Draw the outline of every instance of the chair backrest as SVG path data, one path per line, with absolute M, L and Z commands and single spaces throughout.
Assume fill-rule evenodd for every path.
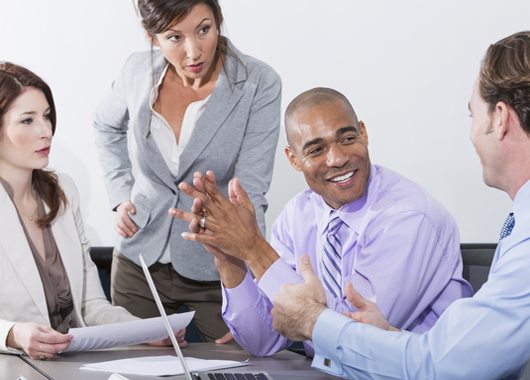
M 90 253 L 92 260 L 97 266 L 98 270 L 99 277 L 105 294 L 108 300 L 111 301 L 110 288 L 110 281 L 111 271 L 113 252 L 113 247 L 102 246 L 100 247 L 91 247 Z
M 483 284 L 487 281 L 491 264 L 497 245 L 496 243 L 484 243 L 480 244 L 468 243 L 463 243 L 461 246 L 461 251 L 463 259 L 463 263 L 464 267 L 463 272 L 463 276 L 471 285 L 474 291 L 477 292 Z
M 113 247 L 105 246 L 101 246 L 99 247 L 91 247 L 90 254 L 93 262 L 95 263 L 99 270 L 104 270 L 108 271 L 109 276 L 112 263 L 113 251 Z

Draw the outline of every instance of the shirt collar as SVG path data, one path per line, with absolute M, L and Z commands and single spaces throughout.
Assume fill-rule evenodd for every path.
M 158 81 L 154 86 L 151 92 L 149 103 L 150 110 L 154 112 L 154 105 L 158 97 L 159 92 L 159 88 L 165 76 L 169 66 L 169 62 L 167 62 L 164 67 Z
M 530 179 L 521 187 L 515 196 L 513 206 L 515 221 L 514 232 L 519 226 L 523 226 L 530 221 Z
M 378 171 L 375 165 L 371 165 L 370 176 L 367 185 L 365 194 L 361 198 L 354 202 L 343 205 L 340 209 L 335 210 L 328 205 L 320 195 L 313 193 L 312 196 L 315 197 L 315 205 L 318 231 L 322 234 L 326 233 L 331 212 L 335 211 L 336 213 L 347 226 L 355 232 L 359 233 L 365 215 L 370 206 L 370 193 L 373 192 L 372 186 L 374 186 L 373 179 Z

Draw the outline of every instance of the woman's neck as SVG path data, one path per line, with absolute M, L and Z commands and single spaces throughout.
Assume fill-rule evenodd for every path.
M 16 202 L 25 202 L 29 200 L 34 199 L 32 188 L 32 178 L 33 170 L 19 170 L 8 168 L 0 167 L 0 175 L 3 179 L 9 183 L 13 190 L 13 196 Z

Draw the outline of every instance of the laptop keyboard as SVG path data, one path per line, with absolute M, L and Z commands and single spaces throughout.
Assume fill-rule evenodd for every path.
M 209 380 L 268 380 L 265 374 L 261 373 L 208 373 Z M 193 374 L 195 380 L 201 380 L 197 374 Z

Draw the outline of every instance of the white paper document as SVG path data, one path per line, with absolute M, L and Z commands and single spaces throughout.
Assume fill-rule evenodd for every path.
M 79 368 L 86 370 L 113 372 L 125 374 L 143 375 L 150 376 L 172 376 L 185 374 L 178 358 L 175 356 L 166 355 L 168 356 L 154 356 L 125 359 L 84 365 Z M 225 360 L 207 360 L 189 357 L 185 357 L 185 361 L 190 371 L 207 371 L 249 365 L 249 361 L 241 362 Z
M 68 333 L 74 336 L 69 346 L 64 352 L 94 350 L 127 345 L 146 343 L 158 341 L 168 337 L 167 330 L 161 317 L 133 321 L 80 328 L 71 328 Z M 168 318 L 170 322 L 172 329 L 176 332 L 186 327 L 190 323 L 195 311 L 170 315 Z

